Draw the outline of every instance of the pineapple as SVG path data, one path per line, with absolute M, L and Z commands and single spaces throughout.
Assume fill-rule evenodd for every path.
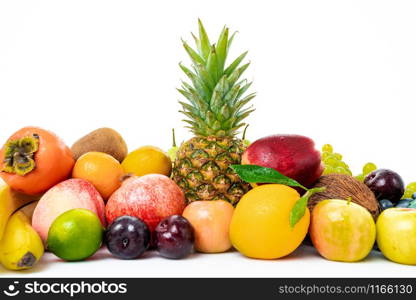
M 178 91 L 186 98 L 187 102 L 180 101 L 182 112 L 186 117 L 185 121 L 195 136 L 181 145 L 174 162 L 173 179 L 184 191 L 188 202 L 200 200 L 225 200 L 235 205 L 248 190 L 250 185 L 241 181 L 237 174 L 229 167 L 233 164 L 240 164 L 242 154 L 245 149 L 243 141 L 236 137 L 240 128 L 246 125 L 243 121 L 254 109 L 245 106 L 255 97 L 254 93 L 244 95 L 252 83 L 244 79 L 239 79 L 250 63 L 240 65 L 248 52 L 243 53 L 226 67 L 226 58 L 235 33 L 229 36 L 229 29 L 224 27 L 216 44 L 211 45 L 206 32 L 199 19 L 199 38 L 193 35 L 196 46 L 196 51 L 183 40 L 183 45 L 192 62 L 192 67 L 188 68 L 180 63 L 180 67 L 191 83 L 182 82 L 182 87 Z

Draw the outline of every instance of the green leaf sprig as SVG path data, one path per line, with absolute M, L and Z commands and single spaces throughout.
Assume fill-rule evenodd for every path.
M 288 177 L 282 174 L 274 169 L 255 165 L 232 165 L 231 167 L 239 176 L 242 180 L 251 183 L 273 183 L 301 188 L 307 192 L 300 198 L 296 202 L 291 210 L 289 218 L 291 228 L 295 228 L 294 227 L 304 215 L 307 208 L 308 201 L 313 194 L 325 191 L 325 187 L 320 187 L 309 189 L 305 187 L 299 183 L 295 180 Z

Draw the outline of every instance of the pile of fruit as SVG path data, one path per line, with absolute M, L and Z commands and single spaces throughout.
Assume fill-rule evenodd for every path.
M 234 35 L 225 27 L 214 45 L 210 42 L 203 25 L 199 21 L 199 35 L 194 37 L 196 49 L 182 42 L 192 62 L 191 67 L 179 64 L 187 79 L 179 90 L 186 100 L 180 102 L 185 121 L 195 136 L 166 152 L 156 147 L 144 146 L 130 152 L 122 136 L 111 128 L 100 128 L 82 137 L 70 147 L 50 131 L 35 127 L 24 127 L 9 137 L 0 152 L 0 175 L 5 182 L 0 191 L 0 263 L 10 270 L 30 269 L 39 261 L 46 249 L 66 262 L 88 259 L 104 245 L 118 259 L 137 259 L 148 250 L 156 250 L 163 258 L 182 259 L 196 251 L 204 253 L 221 253 L 233 248 L 248 257 L 263 259 L 277 259 L 288 255 L 300 246 L 308 234 L 318 253 L 328 260 L 352 262 L 364 259 L 376 245 L 390 261 L 416 265 L 416 182 L 405 187 L 401 177 L 391 170 L 379 169 L 372 163 L 365 164 L 362 174 L 353 177 L 349 167 L 329 144 L 323 146 L 322 153 L 316 149 L 313 140 L 305 136 L 280 134 L 260 138 L 252 143 L 237 137 L 238 131 L 247 126 L 243 121 L 254 110 L 249 104 L 256 94 L 247 93 L 252 83 L 241 77 L 250 64 L 244 62 L 246 51 L 230 63 L 225 63 Z

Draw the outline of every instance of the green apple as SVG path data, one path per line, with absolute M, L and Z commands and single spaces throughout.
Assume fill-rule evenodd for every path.
M 391 208 L 384 211 L 378 218 L 376 226 L 377 230 L 377 243 L 379 248 L 385 257 L 392 261 L 403 264 L 416 265 L 416 209 L 412 208 Z
M 309 231 L 312 243 L 319 253 L 322 256 L 329 260 L 347 262 L 353 262 L 362 260 L 368 255 L 373 247 L 376 237 L 376 225 L 371 215 L 367 209 L 355 203 L 345 200 L 331 199 L 319 202 L 312 211 L 311 220 Z

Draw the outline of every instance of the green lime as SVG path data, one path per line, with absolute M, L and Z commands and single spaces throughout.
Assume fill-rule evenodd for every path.
M 102 242 L 103 234 L 103 228 L 99 219 L 96 214 L 89 210 L 85 209 L 73 209 L 65 212 L 55 219 L 50 228 L 48 234 L 47 244 L 48 250 L 64 260 L 73 261 L 83 260 L 91 256 L 99 249 Z

